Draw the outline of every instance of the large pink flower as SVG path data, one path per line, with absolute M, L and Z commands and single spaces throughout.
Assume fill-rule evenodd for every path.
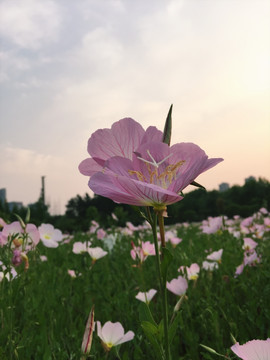
M 92 158 L 84 161 L 80 164 L 79 168 L 82 173 L 90 176 L 89 187 L 97 194 L 111 199 L 119 203 L 141 206 L 153 206 L 158 209 L 162 209 L 167 205 L 174 203 L 182 199 L 179 193 L 192 182 L 198 175 L 214 166 L 223 160 L 219 158 L 209 159 L 203 150 L 193 143 L 179 143 L 170 147 L 162 141 L 162 133 L 152 126 L 144 131 L 140 124 L 131 119 L 123 119 L 113 125 L 111 130 L 99 130 L 92 135 L 88 144 L 88 150 Z

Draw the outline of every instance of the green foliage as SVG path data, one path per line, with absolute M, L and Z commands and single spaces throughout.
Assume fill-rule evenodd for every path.
M 30 359 L 50 359 L 63 360 L 80 358 L 80 348 L 86 323 L 90 309 L 95 303 L 95 321 L 99 320 L 103 324 L 107 321 L 119 322 L 123 324 L 125 331 L 132 330 L 135 334 L 134 340 L 121 345 L 119 352 L 122 359 L 149 360 L 158 358 L 159 344 L 153 344 L 153 339 L 162 335 L 161 304 L 159 291 L 149 305 L 151 313 L 145 304 L 138 301 L 135 297 L 138 292 L 152 288 L 158 289 L 154 257 L 150 257 L 139 267 L 133 267 L 134 263 L 130 256 L 130 241 L 138 242 L 138 234 L 131 237 L 119 236 L 113 251 L 92 266 L 89 254 L 73 254 L 72 249 L 74 241 L 89 241 L 89 234 L 76 233 L 72 241 L 55 249 L 45 248 L 40 242 L 35 253 L 29 253 L 29 270 L 10 282 L 5 279 L 0 283 L 0 316 L 1 322 L 0 345 L 1 360 Z M 269 324 L 270 320 L 269 302 L 270 294 L 270 252 L 269 231 L 259 242 L 257 252 L 262 255 L 262 262 L 255 267 L 246 267 L 240 277 L 234 277 L 235 269 L 243 261 L 242 239 L 234 237 L 226 231 L 210 235 L 202 234 L 195 225 L 187 228 L 179 227 L 178 234 L 183 240 L 176 248 L 168 247 L 173 256 L 168 270 L 168 282 L 179 275 L 177 269 L 182 265 L 190 266 L 195 261 L 201 266 L 206 257 L 206 249 L 218 250 L 224 248 L 222 262 L 217 270 L 210 272 L 202 269 L 196 282 L 189 281 L 188 290 L 174 321 L 170 321 L 170 338 L 174 335 L 171 352 L 174 360 L 189 360 L 214 359 L 215 355 L 208 353 L 200 344 L 210 347 L 220 354 L 234 358 L 230 350 L 232 343 L 231 334 L 241 343 L 255 338 L 264 339 L 270 336 Z M 95 331 L 91 352 L 92 360 L 104 360 L 106 356 Z M 168 302 L 170 317 L 179 298 L 168 291 Z M 68 274 L 67 269 L 74 269 L 78 277 L 72 279 Z M 99 246 L 103 243 L 92 236 L 93 246 Z M 151 240 L 151 235 L 141 234 L 144 241 Z M 39 259 L 41 254 L 47 256 L 48 260 L 43 262 Z M 112 351 L 107 359 L 115 359 Z M 140 319 L 144 321 L 142 328 Z

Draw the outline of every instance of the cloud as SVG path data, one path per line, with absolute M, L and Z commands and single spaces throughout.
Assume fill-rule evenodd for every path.
M 0 29 L 0 35 L 5 39 L 22 48 L 29 49 L 38 49 L 45 43 L 51 42 L 57 40 L 61 22 L 61 18 L 59 6 L 54 2 L 50 0 L 26 0 L 22 1 L 8 0 L 4 0 L 0 5 L 1 18 Z

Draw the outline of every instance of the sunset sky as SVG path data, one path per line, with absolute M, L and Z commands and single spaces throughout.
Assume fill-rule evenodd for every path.
M 243 185 L 246 177 L 252 176 L 270 179 L 270 0 L 108 0 L 0 0 L 0 87 L 1 91 L 0 110 L 1 121 L 0 126 L 0 188 L 7 189 L 7 201 L 21 201 L 26 205 L 39 199 L 41 184 L 41 176 L 46 176 L 46 199 L 52 213 L 64 213 L 67 201 L 77 195 L 92 194 L 87 184 L 89 179 L 78 172 L 78 164 L 87 157 L 87 142 L 92 132 L 100 128 L 111 127 L 112 123 L 124 117 L 133 117 L 145 128 L 153 124 L 162 130 L 169 107 L 173 104 L 173 131 L 172 142 L 195 142 L 211 157 L 223 157 L 224 161 L 196 179 L 209 190 L 216 189 L 221 182 Z

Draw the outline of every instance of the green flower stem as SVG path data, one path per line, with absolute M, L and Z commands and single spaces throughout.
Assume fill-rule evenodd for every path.
M 165 235 L 164 222 L 163 211 L 159 211 L 157 212 L 158 216 L 158 221 L 159 225 L 160 233 L 161 246 L 165 248 L 166 246 L 165 239 Z
M 159 281 L 161 294 L 162 298 L 162 309 L 164 325 L 164 339 L 165 355 L 165 359 L 167 360 L 171 360 L 169 343 L 168 330 L 168 315 L 167 300 L 166 279 L 162 279 L 161 266 L 161 262 L 159 252 L 157 234 L 157 217 L 162 215 L 158 213 L 158 215 L 154 211 L 153 220 L 151 223 L 154 241 L 156 256 L 156 263 Z M 162 236 L 160 237 L 164 239 L 164 222 L 159 220 L 160 233 L 163 232 Z

